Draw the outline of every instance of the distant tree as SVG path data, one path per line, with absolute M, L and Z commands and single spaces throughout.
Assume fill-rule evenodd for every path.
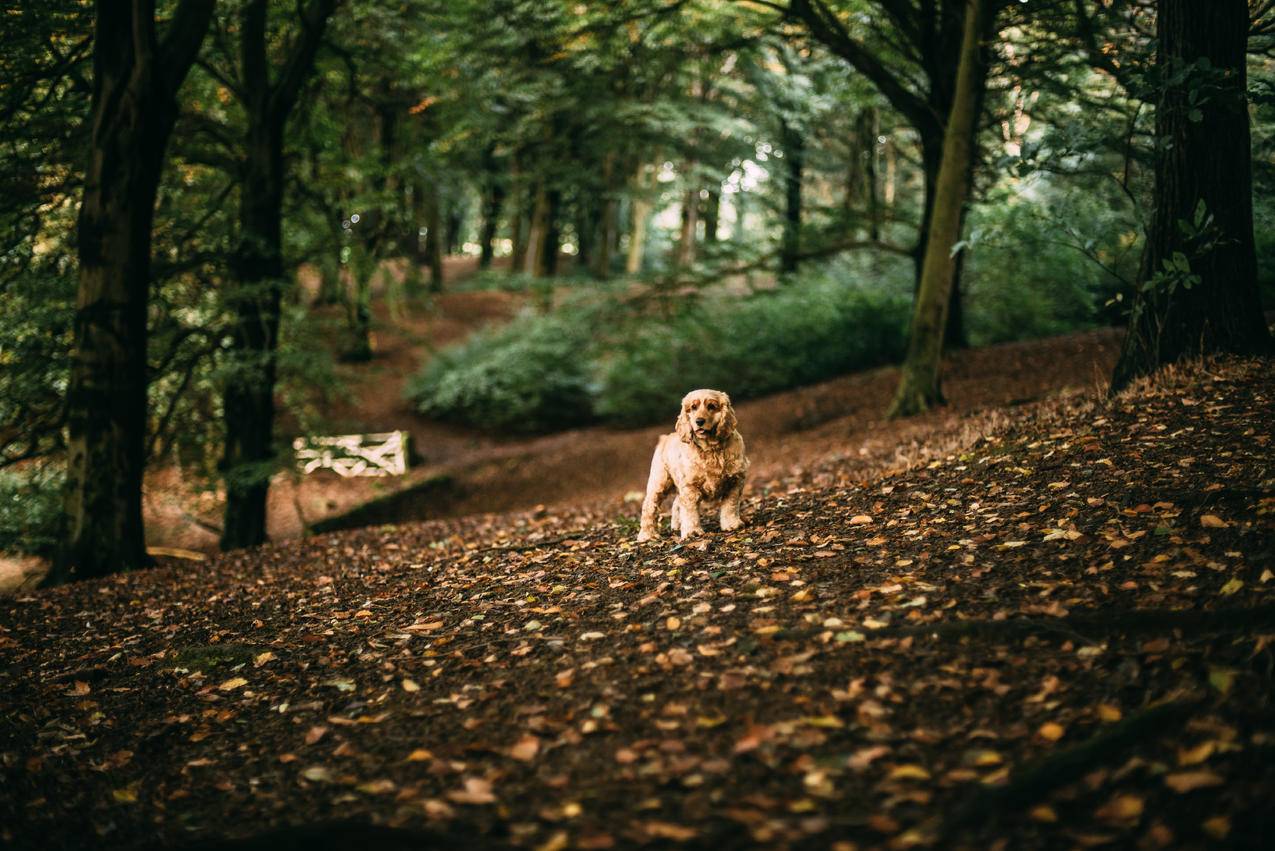
M 923 195 L 919 227 L 912 254 L 918 292 L 933 219 L 939 172 L 946 142 L 946 122 L 955 101 L 966 0 L 876 0 L 851 5 L 833 0 L 790 0 L 782 8 L 795 20 L 800 22 L 812 37 L 863 75 L 918 134 L 923 181 Z M 950 290 L 951 305 L 947 311 L 946 343 L 957 347 L 965 344 L 959 276 L 961 258 L 958 254 L 957 276 Z M 974 110 L 981 111 L 983 86 L 977 89 Z M 978 129 L 977 121 L 970 125 L 970 145 L 974 144 Z
M 67 435 L 66 534 L 53 576 L 54 581 L 95 576 L 146 564 L 141 498 L 147 434 L 147 309 L 150 290 L 153 212 L 166 150 L 178 113 L 177 93 L 197 55 L 213 12 L 214 0 L 182 0 L 162 37 L 158 36 L 154 0 L 125 3 L 98 0 L 96 7 L 89 158 L 77 225 L 79 278 L 66 409 Z
M 286 171 L 283 149 L 285 128 L 303 84 L 310 75 L 325 28 L 340 0 L 311 0 L 300 12 L 299 29 L 277 75 L 270 74 L 268 27 L 269 0 L 245 0 L 238 16 L 240 63 L 237 92 L 246 116 L 239 217 L 239 242 L 231 259 L 232 289 L 228 298 L 233 315 L 232 342 L 235 362 L 224 389 L 225 446 L 222 464 L 226 482 L 226 500 L 221 546 L 230 549 L 263 543 L 266 537 L 266 503 L 274 458 L 275 394 L 279 324 L 285 274 L 282 243 L 282 221 Z
M 1157 22 L 1157 66 L 1162 87 L 1156 111 L 1155 201 L 1127 334 L 1112 380 L 1113 392 L 1171 362 L 1214 352 L 1249 354 L 1271 351 L 1271 340 L 1260 306 L 1254 243 L 1249 115 L 1246 93 L 1246 46 L 1250 26 L 1247 0 L 1218 0 L 1205 4 L 1188 0 L 1159 0 Z
M 953 250 L 960 237 L 963 210 L 969 194 L 973 148 L 973 131 L 979 112 L 979 93 L 983 86 L 986 73 L 982 45 L 993 20 L 995 0 L 968 0 L 953 102 L 946 124 L 942 160 L 935 189 L 933 210 L 922 268 L 920 286 L 915 301 L 907 351 L 899 387 L 889 413 L 893 417 L 913 415 L 941 402 L 940 369 L 944 332 L 957 261 Z

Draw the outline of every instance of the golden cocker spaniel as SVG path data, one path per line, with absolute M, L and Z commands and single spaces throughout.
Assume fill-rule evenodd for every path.
M 720 504 L 720 529 L 730 532 L 743 524 L 739 513 L 749 463 L 729 396 L 721 391 L 701 389 L 690 392 L 683 398 L 674 433 L 661 436 L 655 450 L 642 509 L 638 542 L 648 541 L 656 537 L 660 502 L 669 492 L 677 491 L 671 514 L 671 528 L 683 539 L 701 532 L 700 507 L 706 504 Z

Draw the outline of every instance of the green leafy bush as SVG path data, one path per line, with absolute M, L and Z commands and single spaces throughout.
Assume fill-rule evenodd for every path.
M 904 294 L 853 286 L 823 274 L 806 276 L 780 289 L 743 298 L 711 297 L 663 323 L 645 322 L 617 339 L 616 346 L 597 355 L 595 412 L 606 421 L 637 425 L 668 413 L 687 390 L 703 386 L 726 389 L 735 399 L 746 399 L 826 379 L 847 372 L 901 359 L 904 349 L 910 299 Z
M 890 288 L 868 289 L 852 285 L 826 273 L 813 273 L 774 291 L 746 296 L 716 295 L 688 303 L 670 317 L 636 313 L 615 299 L 580 296 L 569 300 L 549 314 L 525 313 L 500 330 L 480 334 L 460 346 L 440 352 L 407 389 L 423 414 L 493 430 L 541 431 L 599 420 L 622 424 L 644 424 L 665 417 L 685 392 L 699 386 L 720 387 L 742 400 L 901 358 L 911 298 Z
M 591 419 L 588 365 L 584 352 L 589 345 L 589 311 L 575 307 L 544 315 L 525 313 L 501 329 L 477 334 L 461 345 L 438 352 L 421 374 L 408 384 L 407 392 L 422 413 L 444 420 L 460 422 L 488 430 L 526 433 L 578 425 Z
M 0 470 L 0 552 L 51 555 L 59 540 L 62 517 L 62 490 L 64 479 L 63 474 L 49 471 L 19 472 L 11 470 Z

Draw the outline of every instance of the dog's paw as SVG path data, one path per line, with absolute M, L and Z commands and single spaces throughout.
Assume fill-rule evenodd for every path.
M 645 529 L 640 531 L 636 538 L 636 542 L 641 543 L 648 542 L 655 539 L 656 535 L 654 532 Z
M 745 524 L 741 518 L 736 517 L 734 518 L 723 519 L 721 522 L 720 527 L 723 532 L 731 532 L 740 528 Z
M 700 535 L 703 533 L 703 529 L 697 525 L 696 527 L 690 528 L 679 534 L 679 540 L 684 540 L 688 538 Z

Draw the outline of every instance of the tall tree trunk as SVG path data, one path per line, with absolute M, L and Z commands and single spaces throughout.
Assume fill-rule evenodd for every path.
M 1128 330 L 1112 380 L 1113 392 L 1169 363 L 1216 352 L 1251 354 L 1271 352 L 1271 340 L 1260 306 L 1253 235 L 1251 154 L 1246 87 L 1246 44 L 1249 22 L 1246 0 L 1218 0 L 1205 4 L 1183 0 L 1159 0 L 1157 18 L 1158 66 L 1169 83 L 1160 94 L 1156 115 L 1155 203 Z M 1191 101 L 1192 92 L 1207 92 L 1207 96 Z
M 167 145 L 178 112 L 176 94 L 194 60 L 212 15 L 213 0 L 186 0 L 179 6 L 162 41 L 156 37 L 153 1 L 127 4 L 101 0 L 96 5 L 90 151 L 77 227 L 79 273 L 67 400 L 67 476 L 65 494 L 66 531 L 50 582 L 99 576 L 147 564 L 141 505 L 147 425 L 147 313 L 154 206 Z
M 603 161 L 603 175 L 604 195 L 601 206 L 601 215 L 597 230 L 597 240 L 591 267 L 592 276 L 600 280 L 608 278 L 611 274 L 612 256 L 615 245 L 618 216 L 618 200 L 616 196 L 616 153 L 608 152 Z
M 693 184 L 684 191 L 682 202 L 680 233 L 674 256 L 674 267 L 680 269 L 689 268 L 695 261 L 695 247 L 699 202 L 699 191 Z M 687 169 L 688 175 L 695 170 L 692 163 Z
M 495 172 L 494 164 L 489 157 L 488 161 L 487 178 L 482 204 L 482 220 L 480 234 L 480 248 L 479 269 L 489 269 L 494 256 L 494 242 L 498 229 L 500 217 L 505 198 L 505 187 L 499 176 Z
M 546 224 L 548 215 L 548 196 L 542 183 L 537 183 L 529 198 L 531 208 L 528 220 L 523 272 L 529 275 L 537 275 L 542 268 L 541 256 L 544 248 Z
M 953 106 L 947 122 L 919 290 L 912 318 L 907 355 L 903 365 L 901 381 L 889 413 L 892 418 L 919 413 L 943 401 L 940 383 L 940 363 L 951 288 L 957 270 L 952 248 L 959 238 L 963 210 L 969 194 L 972 159 L 974 155 L 973 135 L 978 115 L 979 91 L 984 86 L 986 70 L 981 43 L 991 25 L 993 0 L 968 0 Z
M 720 209 L 721 193 L 720 184 L 716 183 L 708 189 L 708 196 L 704 203 L 704 242 L 709 243 L 715 243 L 719 240 L 720 218 Z
M 283 132 L 303 82 L 312 70 L 320 39 L 339 0 L 312 0 L 302 12 L 301 31 L 278 79 L 271 83 L 267 58 L 267 0 L 247 0 L 239 11 L 242 93 L 247 121 L 244 168 L 239 211 L 240 238 L 231 262 L 234 284 L 226 300 L 233 314 L 232 343 L 234 367 L 222 392 L 226 434 L 222 468 L 227 492 L 221 546 L 225 550 L 260 544 L 266 540 L 268 483 L 275 464 L 273 433 L 279 319 L 284 282 L 281 225 L 284 184 Z
M 425 260 L 430 269 L 430 291 L 437 293 L 442 291 L 444 286 L 443 267 L 443 255 L 444 239 L 440 199 L 438 186 L 436 181 L 432 186 L 425 188 L 423 195 L 426 234 L 424 242 Z
M 784 156 L 785 213 L 779 271 L 782 276 L 797 272 L 800 261 L 800 233 L 802 217 L 802 187 L 804 175 L 805 142 L 802 132 L 781 118 L 781 140 Z
M 551 277 L 557 274 L 561 241 L 561 230 L 560 221 L 562 201 L 562 191 L 554 187 L 546 192 L 545 217 L 543 221 L 543 244 L 539 252 L 536 273 L 537 277 Z
M 638 164 L 633 179 L 634 193 L 630 207 L 630 237 L 625 266 L 626 274 L 635 275 L 642 271 L 649 220 L 654 206 L 646 193 L 655 186 L 659 169 L 658 165 Z M 658 154 L 653 161 L 659 162 Z

